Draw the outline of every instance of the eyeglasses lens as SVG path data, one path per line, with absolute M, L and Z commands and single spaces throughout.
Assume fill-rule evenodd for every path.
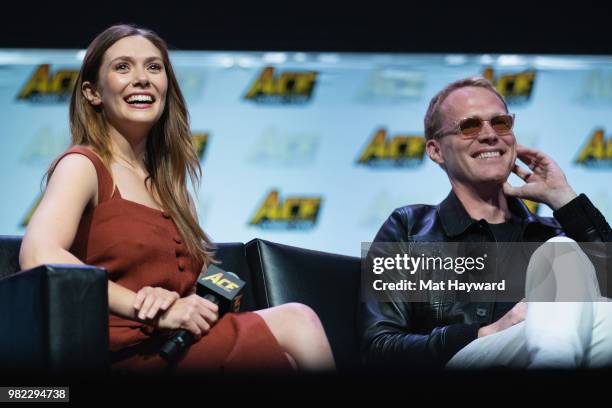
M 499 134 L 507 133 L 512 129 L 513 121 L 512 116 L 508 115 L 500 115 L 491 119 L 490 123 L 494 130 Z
M 468 118 L 461 121 L 459 125 L 462 134 L 466 136 L 472 136 L 478 134 L 482 128 L 482 120 L 478 118 Z
M 460 130 L 463 135 L 469 137 L 473 137 L 478 134 L 479 134 L 482 129 L 484 120 L 475 117 L 473 118 L 466 118 L 459 123 Z M 496 133 L 501 134 L 506 134 L 512 130 L 513 123 L 513 119 L 512 115 L 507 115 L 505 114 L 496 116 L 490 119 L 489 123 Z

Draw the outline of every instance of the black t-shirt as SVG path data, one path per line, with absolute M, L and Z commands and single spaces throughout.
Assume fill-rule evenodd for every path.
M 497 224 L 488 224 L 494 237 L 497 242 L 514 242 L 518 241 L 520 236 L 521 230 L 521 224 L 515 220 L 512 219 L 505 222 Z
M 521 230 L 521 224 L 519 220 L 512 219 L 505 222 L 497 224 L 488 224 L 489 227 L 494 237 L 497 242 L 516 242 L 520 240 Z M 496 302 L 493 309 L 493 321 L 496 321 L 508 312 L 517 302 Z

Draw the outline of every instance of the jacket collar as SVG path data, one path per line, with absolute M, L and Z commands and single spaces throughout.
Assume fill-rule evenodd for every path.
M 447 236 L 451 237 L 455 237 L 465 232 L 470 226 L 479 222 L 471 218 L 452 189 L 447 197 L 437 206 L 437 211 L 444 229 Z M 538 223 L 551 228 L 557 227 L 554 221 L 532 214 L 523 201 L 515 197 L 511 197 L 507 196 L 508 205 L 511 212 L 518 220 L 526 225 L 533 223 Z

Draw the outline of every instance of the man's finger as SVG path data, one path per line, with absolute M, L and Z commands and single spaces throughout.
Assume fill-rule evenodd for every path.
M 507 181 L 503 185 L 503 192 L 507 195 L 521 198 L 522 194 L 522 190 L 519 188 L 511 186 Z
M 541 165 L 546 165 L 546 164 L 543 159 L 534 158 L 530 157 L 526 157 L 518 156 L 519 159 L 525 164 L 529 167 L 529 169 L 535 172 L 541 171 L 544 167 Z
M 542 151 L 533 148 L 529 148 L 523 145 L 518 144 L 517 143 L 516 148 L 517 155 L 528 156 L 539 158 L 544 157 L 545 155 Z
M 533 170 L 541 165 L 544 168 L 550 166 L 554 161 L 548 156 L 543 152 L 536 149 L 531 149 L 523 147 L 522 149 L 517 149 L 517 157 L 526 164 Z
M 528 171 L 516 164 L 515 164 L 512 170 L 516 175 L 525 181 L 527 181 L 532 174 L 532 173 Z

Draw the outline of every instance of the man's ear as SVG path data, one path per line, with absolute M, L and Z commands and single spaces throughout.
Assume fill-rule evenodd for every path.
M 444 164 L 444 159 L 441 150 L 440 145 L 438 140 L 434 139 L 426 140 L 426 149 L 427 153 L 431 160 L 432 160 L 441 166 Z
M 83 95 L 89 102 L 93 106 L 100 106 L 102 102 L 99 92 L 97 91 L 92 83 L 88 81 L 83 82 L 81 92 L 82 90 Z

